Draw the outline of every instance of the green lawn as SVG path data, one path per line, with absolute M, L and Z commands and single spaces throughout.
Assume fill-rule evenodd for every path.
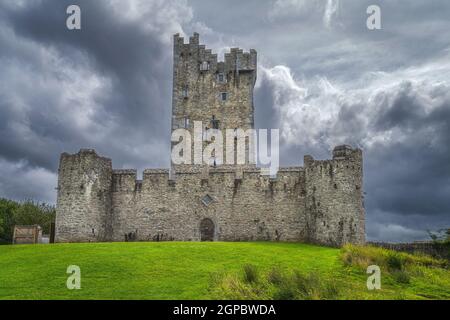
M 0 299 L 208 299 L 213 297 L 210 290 L 211 276 L 218 273 L 239 274 L 245 264 L 254 264 L 263 274 L 275 266 L 289 270 L 299 270 L 306 273 L 314 272 L 328 279 L 335 280 L 342 288 L 343 298 L 361 298 L 365 299 L 388 298 L 439 298 L 450 299 L 450 278 L 448 270 L 439 268 L 424 268 L 412 278 L 408 285 L 397 283 L 387 276 L 380 291 L 367 291 L 365 270 L 350 266 L 345 266 L 340 257 L 341 253 L 338 249 L 295 243 L 241 242 L 243 243 L 203 242 L 156 242 L 154 243 L 107 243 L 0 246 Z M 69 265 L 78 265 L 81 269 L 81 290 L 67 290 L 66 285 L 67 275 L 66 270 Z

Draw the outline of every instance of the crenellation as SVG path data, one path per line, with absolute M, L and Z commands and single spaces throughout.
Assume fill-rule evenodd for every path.
M 192 37 L 189 38 L 189 44 L 194 45 L 199 45 L 199 35 L 198 33 L 194 33 Z

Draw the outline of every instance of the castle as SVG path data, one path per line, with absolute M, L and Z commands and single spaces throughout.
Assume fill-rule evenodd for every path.
M 231 165 L 206 163 L 202 165 L 172 164 L 171 169 L 146 169 L 141 180 L 137 180 L 137 170 L 113 170 L 111 160 L 100 156 L 92 149 L 83 149 L 76 154 L 62 153 L 59 167 L 55 238 L 57 242 L 139 241 L 302 241 L 337 246 L 347 243 L 365 243 L 365 223 L 363 199 L 362 151 L 344 145 L 334 148 L 332 160 L 316 160 L 310 156 L 304 156 L 304 166 L 280 168 L 276 176 L 261 175 L 261 169 L 250 163 Z M 194 121 L 201 121 L 208 128 L 254 128 L 253 90 L 257 71 L 257 54 L 255 50 L 248 52 L 233 48 L 220 63 L 216 55 L 199 43 L 199 36 L 195 33 L 186 45 L 178 34 L 174 36 L 172 131 L 182 127 L 192 131 Z

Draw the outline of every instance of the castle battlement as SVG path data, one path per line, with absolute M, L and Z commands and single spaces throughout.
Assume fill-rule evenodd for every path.
M 199 36 L 196 32 L 194 36 L 190 37 L 188 43 L 184 43 L 184 38 L 177 34 L 174 37 L 174 65 L 178 64 L 182 61 L 187 62 L 191 67 L 191 71 L 197 69 L 196 64 L 200 65 L 205 62 L 208 64 L 206 69 L 197 68 L 199 72 L 223 73 L 226 74 L 238 72 L 252 72 L 254 75 L 254 80 L 256 80 L 257 58 L 256 50 L 252 49 L 248 52 L 244 52 L 242 49 L 236 48 L 231 48 L 229 52 L 225 53 L 224 57 L 224 61 L 219 61 L 217 55 L 210 49 L 206 49 L 206 46 L 199 44 Z
M 316 160 L 310 155 L 304 156 L 304 166 L 284 167 L 273 177 L 260 174 L 262 169 L 250 163 L 239 165 L 172 165 L 170 169 L 145 169 L 140 180 L 136 169 L 113 169 L 111 159 L 100 156 L 92 149 L 82 149 L 76 154 L 61 153 L 58 175 L 58 188 L 56 222 L 56 242 L 122 241 L 162 241 L 166 240 L 195 241 L 207 240 L 234 241 L 304 241 L 339 246 L 345 243 L 361 243 L 365 241 L 362 187 L 363 183 L 362 151 L 343 144 L 333 150 L 332 159 Z M 256 78 L 257 56 L 255 49 L 248 52 L 233 47 L 224 57 L 224 61 L 218 61 L 217 56 L 199 42 L 199 36 L 196 32 L 186 44 L 180 35 L 174 35 L 174 75 L 171 130 L 182 128 L 193 131 L 193 121 L 202 121 L 207 128 L 222 129 L 229 128 L 254 129 L 253 91 Z

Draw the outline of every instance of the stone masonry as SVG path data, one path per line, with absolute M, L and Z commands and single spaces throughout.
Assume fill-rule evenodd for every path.
M 242 165 L 230 165 L 207 162 L 202 165 L 182 164 L 172 165 L 170 169 L 148 169 L 144 171 L 142 180 L 137 180 L 137 170 L 113 170 L 111 160 L 100 156 L 92 149 L 82 149 L 76 154 L 62 153 L 60 160 L 58 187 L 56 227 L 56 242 L 137 241 L 258 241 L 302 241 L 337 246 L 347 243 L 365 243 L 365 231 L 363 193 L 362 151 L 345 145 L 334 148 L 332 160 L 315 160 L 310 156 L 304 156 L 304 166 L 281 168 L 275 177 L 261 175 L 260 168 L 247 162 Z M 202 121 L 203 130 L 233 128 L 254 129 L 253 89 L 256 80 L 257 56 L 255 49 L 248 53 L 234 48 L 226 54 L 223 62 L 217 62 L 217 56 L 200 44 L 198 34 L 194 34 L 186 45 L 179 35 L 174 35 L 174 47 L 172 131 L 182 127 L 193 132 L 193 121 Z M 246 144 L 247 153 L 251 152 Z

